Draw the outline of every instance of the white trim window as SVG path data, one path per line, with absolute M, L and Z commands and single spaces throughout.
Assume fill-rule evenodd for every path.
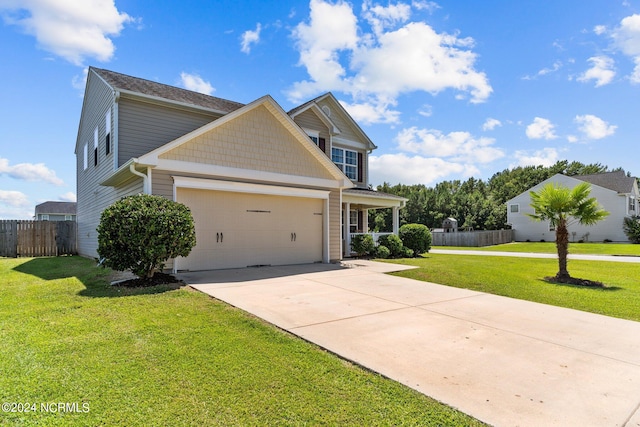
M 636 201 L 634 196 L 629 196 L 628 199 L 628 213 L 631 214 L 636 214 Z
M 111 150 L 111 108 L 109 108 L 105 116 L 105 151 L 106 155 L 110 154 Z
M 314 143 L 315 145 L 319 145 L 319 132 L 305 129 L 305 131 L 309 137 Z
M 332 147 L 332 161 L 344 172 L 346 176 L 352 180 L 356 180 L 358 176 L 357 162 L 358 156 L 356 151 L 339 148 Z
M 511 204 L 510 207 L 510 213 L 519 213 L 519 204 Z
M 83 168 L 85 171 L 88 167 L 88 144 L 86 144 L 84 145 L 83 154 Z
M 94 131 L 94 166 L 97 166 L 98 164 L 98 149 L 99 145 L 98 141 L 99 133 L 97 125 Z

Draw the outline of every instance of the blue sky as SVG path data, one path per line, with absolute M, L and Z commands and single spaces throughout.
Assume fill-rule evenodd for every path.
M 274 2 L 239 0 L 219 1 L 47 0 L 0 0 L 0 92 L 3 98 L 0 119 L 0 218 L 31 218 L 35 205 L 47 200 L 75 200 L 75 143 L 87 66 L 92 65 L 245 103 L 270 93 L 286 110 L 330 90 L 356 119 L 378 147 L 370 157 L 371 183 L 435 184 L 443 180 L 491 177 L 495 172 L 520 165 L 549 165 L 564 159 L 623 168 L 636 176 L 640 173 L 640 0 L 442 1 L 410 0 L 394 2 L 317 0 Z

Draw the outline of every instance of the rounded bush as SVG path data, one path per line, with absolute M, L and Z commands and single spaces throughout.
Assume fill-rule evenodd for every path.
M 624 218 L 623 223 L 623 229 L 625 233 L 631 242 L 635 244 L 640 244 L 640 216 L 635 215 L 635 216 L 628 217 Z
M 399 236 L 404 246 L 413 250 L 414 256 L 418 256 L 421 254 L 429 251 L 432 240 L 432 236 L 427 226 L 420 224 L 405 224 L 399 228 Z
M 400 257 L 404 256 L 404 250 L 402 241 L 397 235 L 389 235 L 379 236 L 378 243 L 388 248 L 392 257 Z
M 390 257 L 391 253 L 389 249 L 385 246 L 381 245 L 376 248 L 376 256 L 379 258 L 386 259 Z
M 166 260 L 180 256 L 187 256 L 196 243 L 195 228 L 191 212 L 185 205 L 157 196 L 140 194 L 140 195 L 124 197 L 104 210 L 98 228 L 98 252 L 102 264 L 119 271 L 130 270 L 141 278 L 151 278 L 156 270 L 162 268 Z
M 359 256 L 363 256 L 372 255 L 375 250 L 375 244 L 371 235 L 367 234 L 357 234 L 352 239 L 351 246 L 353 251 Z

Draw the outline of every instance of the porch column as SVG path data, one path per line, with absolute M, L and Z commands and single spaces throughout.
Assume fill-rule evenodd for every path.
M 351 248 L 350 224 L 350 203 L 348 202 L 344 204 L 344 229 L 343 229 L 345 245 L 344 250 L 344 256 L 350 256 Z
M 362 212 L 363 212 L 362 217 L 363 217 L 362 230 L 365 233 L 369 233 L 368 218 L 368 209 L 363 209 Z
M 399 209 L 398 207 L 394 207 L 392 208 L 393 220 L 393 233 L 398 236 L 399 230 Z

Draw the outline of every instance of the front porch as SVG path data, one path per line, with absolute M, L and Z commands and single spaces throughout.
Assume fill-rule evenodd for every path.
M 342 198 L 342 252 L 344 257 L 352 256 L 351 243 L 354 236 L 360 234 L 371 234 L 375 243 L 381 235 L 398 234 L 399 226 L 399 210 L 404 207 L 407 199 L 397 196 L 366 189 L 349 189 L 343 191 Z M 371 232 L 369 228 L 368 217 L 369 210 L 392 208 L 392 232 Z

